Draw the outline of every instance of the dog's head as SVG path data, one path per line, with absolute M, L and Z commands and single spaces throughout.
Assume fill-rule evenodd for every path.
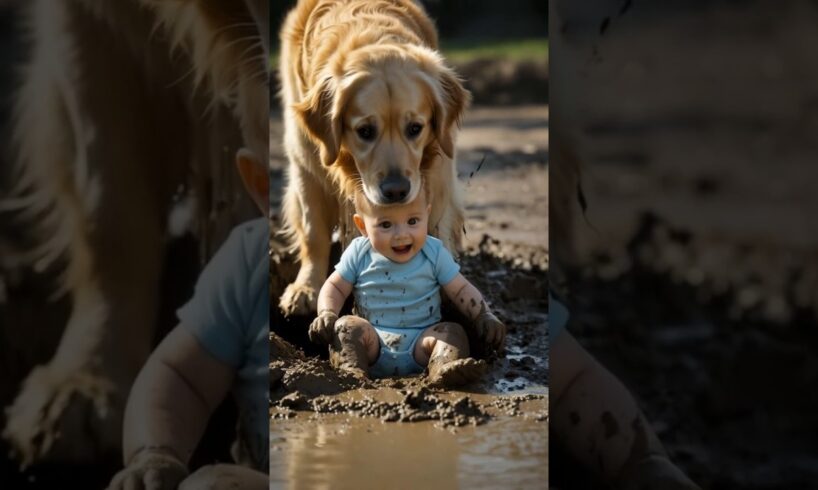
M 469 94 L 451 69 L 444 65 L 441 58 L 435 51 L 420 47 L 374 46 L 361 48 L 329 65 L 322 80 L 295 109 L 306 132 L 319 145 L 321 162 L 326 166 L 339 165 L 344 168 L 345 177 L 359 185 L 371 202 L 383 205 L 411 202 L 420 190 L 422 164 L 431 163 L 440 152 L 453 158 L 455 130 L 469 101 Z

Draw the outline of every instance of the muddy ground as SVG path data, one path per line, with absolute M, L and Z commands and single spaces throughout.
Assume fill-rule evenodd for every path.
M 589 224 L 579 219 L 578 262 L 569 300 L 576 314 L 570 330 L 633 390 L 672 455 L 704 488 L 814 488 L 818 475 L 818 419 L 818 368 L 814 356 L 818 343 L 818 229 L 815 225 L 818 142 L 818 68 L 803 46 L 815 46 L 818 11 L 814 2 L 794 0 L 782 2 L 597 2 L 597 13 L 574 2 L 558 2 L 560 37 L 552 39 L 551 119 L 569 125 L 582 157 Z M 565 461 L 552 460 L 551 481 L 574 489 L 579 472 Z
M 452 391 L 429 389 L 420 376 L 362 382 L 329 370 L 326 353 L 306 341 L 306 329 L 311 318 L 286 319 L 273 307 L 271 322 L 273 350 L 271 360 L 271 472 L 274 483 L 304 484 L 291 471 L 312 456 L 299 450 L 298 441 L 308 440 L 316 424 L 333 434 L 340 415 L 344 430 L 366 434 L 373 430 L 386 432 L 383 439 L 397 438 L 407 445 L 396 457 L 414 457 L 443 436 L 462 456 L 451 467 L 434 474 L 430 483 L 436 487 L 450 481 L 479 486 L 498 485 L 527 488 L 547 478 L 548 443 L 547 438 L 547 268 L 547 117 L 547 105 L 497 106 L 510 100 L 515 91 L 507 84 L 521 73 L 519 66 L 485 62 L 480 66 L 497 66 L 496 70 L 485 70 L 486 90 L 472 86 L 479 102 L 466 116 L 458 145 L 459 157 L 458 173 L 466 188 L 466 252 L 461 259 L 462 272 L 484 293 L 492 307 L 509 328 L 506 355 L 487 358 L 489 370 L 483 381 Z M 281 120 L 274 115 L 271 120 L 273 227 L 279 226 L 277 190 L 283 185 L 285 160 L 281 147 Z M 287 256 L 279 239 L 272 238 L 272 296 L 276 299 L 296 271 L 292 258 Z M 481 481 L 471 481 L 477 462 L 510 451 L 519 455 L 516 470 L 512 459 L 494 462 L 495 472 Z M 374 421 L 384 424 L 412 423 L 406 429 L 369 426 Z M 528 91 L 527 100 L 544 100 L 545 93 Z M 444 309 L 444 315 L 455 321 L 462 321 L 452 309 Z M 355 486 L 354 476 L 346 475 L 337 480 Z M 477 357 L 486 357 L 474 341 L 471 348 Z M 545 81 L 544 66 L 540 63 L 537 74 Z M 334 467 L 325 463 L 325 471 L 336 476 Z M 276 471 L 289 473 L 290 477 L 276 476 Z M 312 450 L 322 452 L 320 444 Z

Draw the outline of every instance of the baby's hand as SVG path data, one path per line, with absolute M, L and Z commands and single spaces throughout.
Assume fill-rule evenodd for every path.
M 318 317 L 311 323 L 308 334 L 311 342 L 318 343 L 328 344 L 331 342 L 334 331 L 334 325 L 338 319 L 338 315 L 330 310 L 326 309 L 320 312 Z
M 144 449 L 136 454 L 127 466 L 116 474 L 112 479 L 107 490 L 175 490 L 181 481 L 187 477 L 189 472 L 187 466 L 169 451 L 162 449 Z
M 503 344 L 506 333 L 506 327 L 494 314 L 489 311 L 484 311 L 474 320 L 474 326 L 478 336 L 486 345 L 495 350 L 500 350 Z

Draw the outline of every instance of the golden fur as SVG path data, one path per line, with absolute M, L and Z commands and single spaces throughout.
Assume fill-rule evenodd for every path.
M 279 300 L 284 314 L 307 314 L 315 309 L 317 293 L 327 274 L 332 229 L 337 225 L 344 245 L 358 232 L 351 222 L 352 207 L 349 199 L 358 187 L 371 201 L 384 203 L 380 187 L 387 175 L 396 175 L 410 183 L 405 201 L 411 201 L 420 189 L 421 176 L 426 178 L 431 198 L 430 233 L 440 238 L 453 253 L 459 250 L 463 224 L 463 213 L 454 160 L 455 135 L 470 97 L 453 71 L 446 65 L 437 50 L 437 35 L 433 24 L 418 2 L 407 0 L 301 0 L 288 16 L 281 31 L 281 92 L 285 125 L 285 149 L 290 162 L 283 207 L 285 229 L 301 262 L 299 274 Z M 369 142 L 356 133 L 364 125 L 375 127 L 377 136 Z M 419 124 L 422 128 L 417 136 L 409 137 L 409 125 Z

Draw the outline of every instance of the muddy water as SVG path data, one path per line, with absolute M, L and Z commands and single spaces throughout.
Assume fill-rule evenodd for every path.
M 360 417 L 346 413 L 326 414 L 299 412 L 287 419 L 271 421 L 270 488 L 282 489 L 453 488 L 544 488 L 548 476 L 547 399 L 541 395 L 518 403 L 519 397 L 470 394 L 471 398 L 492 417 L 484 424 L 444 428 L 439 422 L 389 423 L 370 417 Z M 397 399 L 402 395 L 399 391 L 380 388 L 378 398 Z M 438 394 L 443 398 L 456 399 L 465 393 Z M 341 396 L 348 399 L 367 395 L 360 392 Z

